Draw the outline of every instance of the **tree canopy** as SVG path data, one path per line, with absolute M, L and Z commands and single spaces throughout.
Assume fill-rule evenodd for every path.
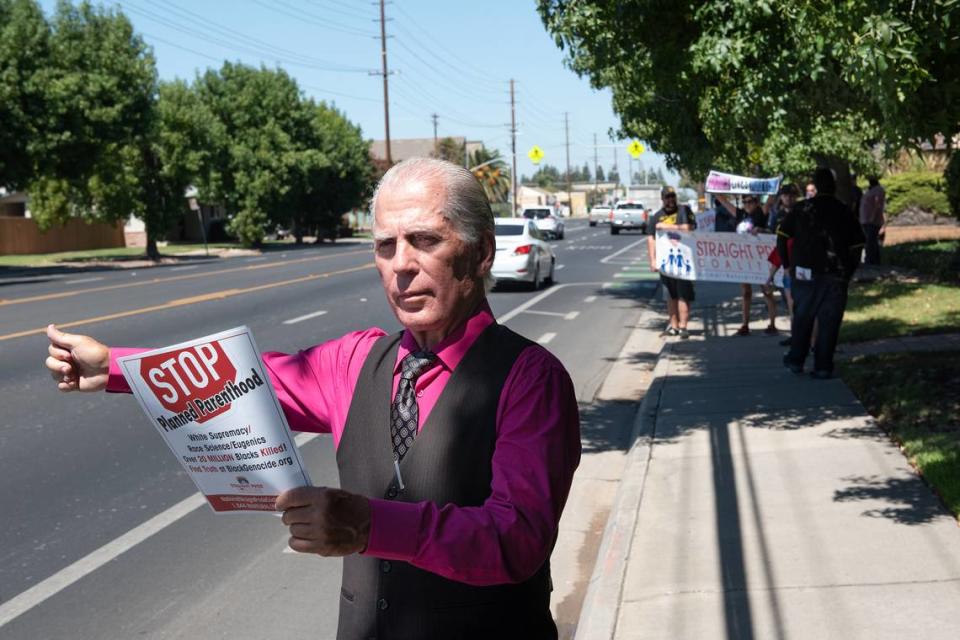
M 607 87 L 613 91 L 613 106 L 622 123 L 618 136 L 646 139 L 651 149 L 664 155 L 670 167 L 701 177 L 713 166 L 737 172 L 782 172 L 794 176 L 808 171 L 817 163 L 871 170 L 877 150 L 891 152 L 942 132 L 949 139 L 960 127 L 960 37 L 960 2 L 954 0 L 891 3 L 878 0 L 758 0 L 754 1 L 702 0 L 667 2 L 660 0 L 538 0 L 538 8 L 546 28 L 567 53 L 569 66 L 598 88 Z

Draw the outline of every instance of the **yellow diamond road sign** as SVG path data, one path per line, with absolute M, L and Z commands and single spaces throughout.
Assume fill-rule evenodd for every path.
M 628 153 L 635 159 L 644 153 L 645 149 L 643 144 L 636 140 L 634 140 L 627 146 Z
M 530 159 L 534 164 L 538 164 L 542 160 L 545 155 L 543 151 L 538 145 L 534 145 L 528 152 L 527 154 Z

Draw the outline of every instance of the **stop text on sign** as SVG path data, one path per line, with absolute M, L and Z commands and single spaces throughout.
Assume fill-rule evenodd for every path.
M 228 410 L 230 405 L 217 406 L 213 411 L 202 411 L 202 399 L 219 394 L 235 381 L 237 371 L 218 341 L 213 342 L 145 357 L 140 362 L 141 374 L 152 392 L 163 407 L 173 413 L 201 423 Z

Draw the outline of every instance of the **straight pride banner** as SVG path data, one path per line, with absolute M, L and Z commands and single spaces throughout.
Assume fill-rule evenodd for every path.
M 723 173 L 711 170 L 706 181 L 706 192 L 710 193 L 733 194 L 739 194 L 743 195 L 750 194 L 765 194 L 776 195 L 779 189 L 782 176 L 767 178 L 755 178 Z
M 668 231 L 657 233 L 656 246 L 656 262 L 659 272 L 663 275 L 685 280 L 759 284 L 764 284 L 768 281 L 770 267 L 769 254 L 776 249 L 776 236 L 772 234 L 746 234 L 703 232 L 686 232 Z M 774 283 L 782 287 L 782 271 L 777 272 Z

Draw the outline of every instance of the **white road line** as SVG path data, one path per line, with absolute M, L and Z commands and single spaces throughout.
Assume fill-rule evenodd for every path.
M 564 267 L 565 269 L 565 264 L 559 264 L 561 265 L 556 265 L 555 270 L 562 270 Z
M 96 550 L 34 586 L 0 605 L 0 628 L 17 617 L 51 597 L 158 532 L 194 511 L 207 502 L 199 492 L 192 495 Z
M 587 297 L 584 300 L 585 303 L 591 303 L 597 300 L 597 296 L 592 295 Z
M 567 283 L 552 286 L 547 290 L 516 307 L 503 315 L 497 318 L 497 323 L 504 324 L 515 317 L 554 293 L 570 286 L 607 286 L 612 283 L 586 282 L 580 282 L 578 283 Z
M 297 317 L 283 321 L 283 325 L 290 325 L 294 324 L 317 317 L 324 315 L 328 312 L 324 310 L 319 311 Z
M 632 243 L 613 253 L 600 260 L 600 262 L 604 264 L 608 264 L 611 259 L 646 241 L 645 238 Z
M 198 268 L 199 265 L 188 265 L 184 266 L 176 267 L 170 269 L 170 271 L 182 271 L 194 269 Z
M 574 320 L 580 313 L 579 311 L 573 311 L 564 315 L 564 319 L 570 321 L 570 320 Z
M 267 259 L 267 257 L 263 256 L 260 257 L 252 258 L 245 260 L 245 262 L 254 262 L 263 261 Z
M 27 590 L 0 605 L 0 629 L 13 620 L 129 550 L 207 503 L 206 499 L 199 493 L 195 493 L 117 538 L 92 552 Z M 319 436 L 317 433 L 300 433 L 294 438 L 299 448 Z
M 103 280 L 105 277 L 93 277 L 91 278 L 87 278 L 75 280 L 64 281 L 64 284 L 77 284 L 93 282 Z
M 536 339 L 539 344 L 544 345 L 548 344 L 555 338 L 557 334 L 553 332 L 544 333 L 540 338 Z
M 532 310 L 527 310 L 523 313 L 537 315 L 557 317 L 565 317 L 567 314 L 555 312 L 542 311 Z

